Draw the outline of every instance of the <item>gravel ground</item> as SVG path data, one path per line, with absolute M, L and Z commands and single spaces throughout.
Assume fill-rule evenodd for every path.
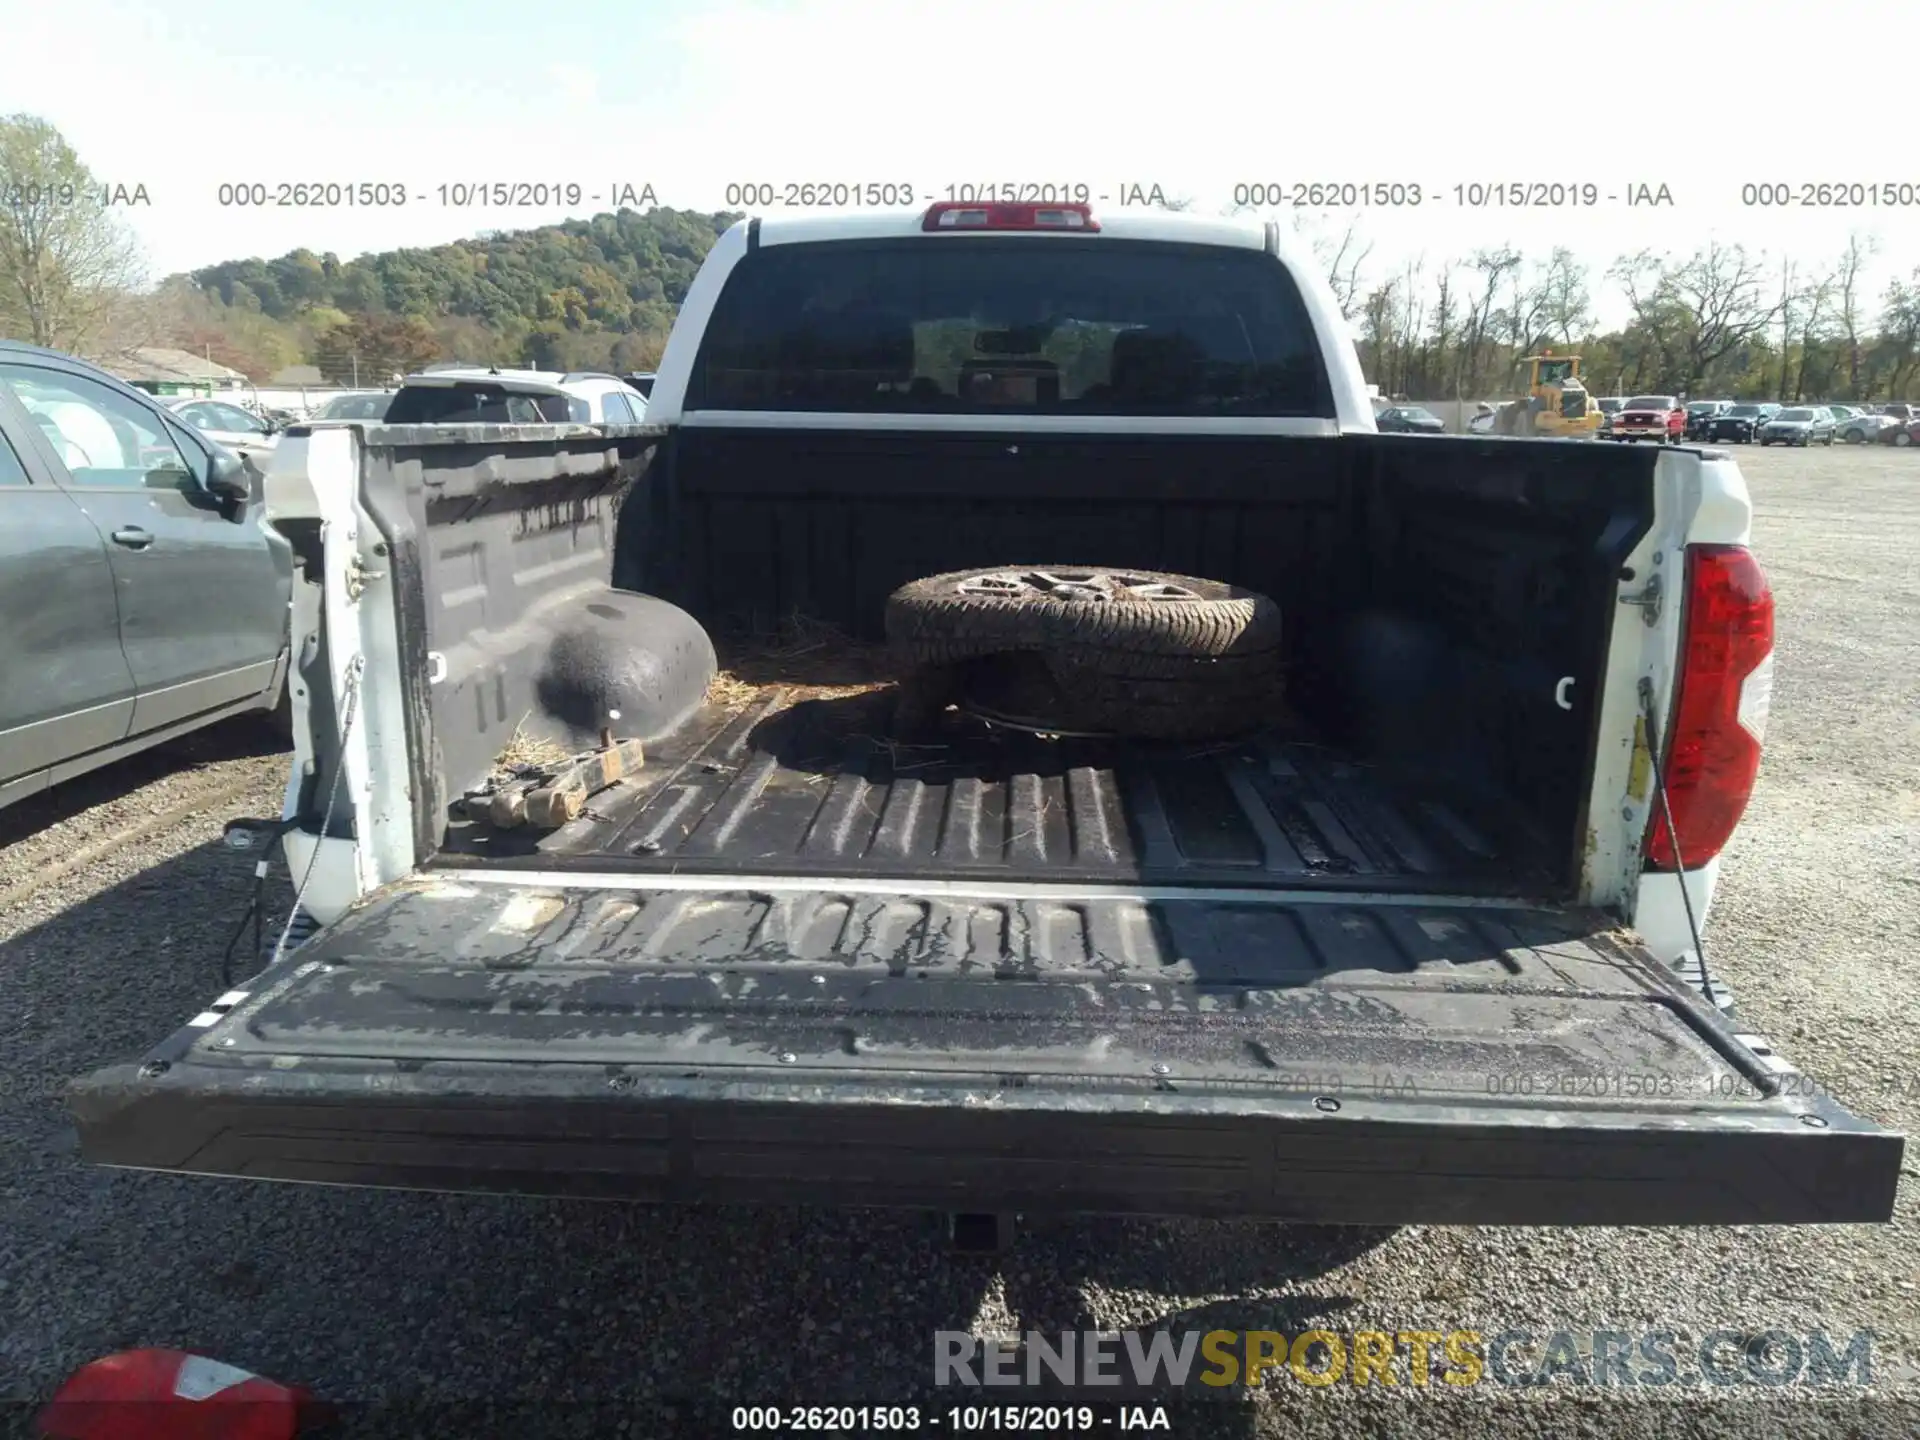
M 1178 1434 L 1703 1434 L 1911 1434 L 1920 1344 L 1920 1208 L 1912 1158 L 1890 1227 L 1671 1231 L 1411 1229 L 1389 1234 L 1220 1225 L 1076 1222 L 1024 1237 L 1000 1259 L 950 1259 L 921 1219 L 769 1209 L 719 1212 L 262 1186 L 102 1172 L 80 1166 L 57 1089 L 71 1074 L 142 1051 L 218 992 L 218 957 L 248 891 L 248 860 L 217 843 L 225 817 L 276 810 L 286 760 L 236 724 L 0 813 L 0 1391 L 14 1430 L 74 1366 L 117 1347 L 176 1343 L 384 1411 L 350 1420 L 357 1433 L 613 1433 L 610 1419 L 530 1404 L 541 1395 L 617 1403 L 637 1434 L 706 1431 L 712 1402 L 900 1401 L 925 1384 L 932 1331 L 1146 1327 L 1528 1329 L 1874 1331 L 1878 1396 L 1837 1409 L 1742 1390 L 1677 1401 L 1591 1390 L 1524 1397 L 1311 1389 L 1279 1376 L 1254 1408 L 1218 1403 L 1175 1419 Z M 1741 450 L 1759 507 L 1755 539 L 1779 595 L 1779 675 L 1766 763 L 1749 817 L 1730 849 L 1708 946 L 1751 1020 L 1850 1109 L 1910 1132 L 1920 1128 L 1920 680 L 1920 456 L 1838 448 L 1811 453 Z M 428 1411 L 464 1397 L 501 1408 Z

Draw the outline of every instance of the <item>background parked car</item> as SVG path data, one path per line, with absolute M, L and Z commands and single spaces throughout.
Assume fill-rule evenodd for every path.
M 1887 419 L 1869 407 L 1855 406 L 1850 408 L 1855 412 L 1845 420 L 1837 423 L 1837 435 L 1840 440 L 1849 444 L 1870 443 L 1878 438 L 1887 425 Z
M 315 411 L 311 418 L 315 420 L 363 420 L 378 421 L 384 418 L 394 397 L 394 392 L 355 392 L 333 396 Z
M 1920 422 L 1920 407 L 1906 402 L 1890 402 L 1879 407 L 1882 427 L 1874 437 L 1881 443 L 1907 447 L 1916 443 L 1916 424 Z
M 1779 443 L 1805 447 L 1815 444 L 1832 445 L 1835 431 L 1831 412 L 1825 406 L 1796 406 L 1780 410 L 1760 428 L 1759 443 L 1763 446 Z
M 276 712 L 283 726 L 292 560 L 290 546 L 264 523 L 256 487 L 242 459 L 181 421 L 172 408 L 82 361 L 40 348 L 0 340 L 0 677 L 0 806 L 211 722 L 249 711 Z
M 1733 402 L 1725 400 L 1690 401 L 1685 410 L 1684 435 L 1686 439 L 1706 439 L 1713 420 L 1730 408 Z
M 1445 424 L 1440 418 L 1423 407 L 1415 405 L 1390 406 L 1376 414 L 1376 426 L 1382 433 L 1445 434 Z
M 567 373 L 448 366 L 406 377 L 383 418 L 389 424 L 540 423 L 634 423 L 644 419 L 647 400 L 627 382 L 615 376 L 585 372 Z
M 1614 417 L 1607 435 L 1616 441 L 1631 442 L 1646 439 L 1660 443 L 1677 442 L 1683 439 L 1686 414 L 1676 397 L 1668 394 L 1631 397 Z
M 1707 439 L 1711 441 L 1731 441 L 1735 443 L 1749 443 L 1757 437 L 1759 430 L 1782 408 L 1774 402 L 1757 403 L 1743 402 L 1734 404 L 1710 423 Z
M 240 406 L 221 401 L 191 397 L 171 397 L 160 401 L 185 422 L 211 441 L 244 457 L 250 457 L 263 464 L 274 448 L 278 438 L 278 431 L 266 421 Z

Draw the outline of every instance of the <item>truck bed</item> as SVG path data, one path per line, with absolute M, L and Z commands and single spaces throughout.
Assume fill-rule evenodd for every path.
M 940 735 L 907 743 L 891 737 L 891 688 L 792 703 L 792 693 L 774 686 L 740 709 L 711 705 L 652 750 L 643 772 L 592 799 L 588 815 L 553 833 L 491 829 L 480 805 L 455 819 L 439 862 L 653 872 L 813 874 L 904 880 L 1082 881 L 1276 886 L 1479 895 L 1546 895 L 1556 877 L 1535 858 L 1548 852 L 1520 814 L 1481 788 L 1360 764 L 1306 737 L 1297 722 L 1232 744 L 1138 744 L 1088 737 L 1047 738 L 961 719 Z
M 830 873 L 851 866 L 867 876 L 1102 877 L 1568 897 L 1584 885 L 1600 702 L 1624 559 L 1652 522 L 1652 459 L 1595 447 L 1393 437 L 864 435 L 820 430 L 735 434 L 696 429 L 670 436 L 568 441 L 557 459 L 523 442 L 453 446 L 423 431 L 385 430 L 363 452 L 360 499 L 392 541 L 416 857 L 645 872 L 710 865 L 732 873 Z M 587 732 L 555 735 L 554 660 L 596 614 L 666 604 L 718 643 L 800 622 L 877 644 L 888 593 L 913 577 L 1027 557 L 1046 535 L 1049 558 L 1200 574 L 1270 594 L 1283 611 L 1288 693 L 1301 723 L 1218 754 L 962 735 L 943 751 L 903 749 L 890 727 L 851 703 L 833 702 L 799 736 L 770 721 L 659 703 L 646 772 L 595 810 L 603 817 L 541 842 L 489 836 L 460 818 L 461 802 L 520 731 L 578 746 Z M 332 760 L 319 754 L 299 803 L 309 829 L 320 822 Z M 635 617 L 619 641 L 640 656 L 683 653 Z M 763 682 L 832 683 L 773 665 L 757 672 Z
M 920 749 L 889 740 L 887 688 L 792 703 L 777 687 L 742 707 L 711 704 L 654 748 L 640 776 L 594 798 L 590 815 L 542 839 L 461 821 L 429 868 L 381 891 L 143 1057 L 87 1078 L 73 1096 L 86 1154 L 110 1165 L 310 1182 L 632 1199 L 1250 1217 L 1353 1223 L 1792 1223 L 1884 1220 L 1892 1205 L 1903 1141 L 1849 1115 L 1706 1004 L 1604 913 L 1514 892 L 1526 869 L 1525 828 L 1474 793 L 1355 762 L 1285 726 L 1233 745 L 1186 747 L 1038 737 L 964 722 Z
M 392 430 L 362 452 L 359 498 L 386 545 L 400 683 L 378 719 L 383 760 L 404 755 L 405 776 L 325 832 L 377 854 L 404 815 L 420 867 L 333 913 L 320 934 L 141 1056 L 78 1081 L 71 1099 L 86 1157 L 108 1165 L 293 1181 L 674 1200 L 1254 1217 L 1373 1224 L 1876 1222 L 1892 1214 L 1904 1139 L 1848 1114 L 1756 1037 L 1745 1037 L 1606 914 L 1577 902 L 1601 732 L 1601 694 L 1628 556 L 1654 517 L 1654 459 L 1590 446 L 1390 437 L 741 434 L 694 428 L 672 436 L 439 437 Z M 874 642 L 887 593 L 913 576 L 1006 562 L 1055 534 L 1105 562 L 1215 577 L 1272 594 L 1290 618 L 1289 691 L 1306 718 L 1229 745 L 1183 748 L 958 727 L 905 744 L 884 691 L 695 708 L 704 672 L 648 740 L 647 765 L 560 832 L 489 835 L 461 803 L 541 700 L 549 659 L 579 615 L 669 601 L 708 633 L 794 614 Z M 308 834 L 322 831 L 339 751 L 321 743 L 295 809 Z M 301 673 L 327 677 L 324 644 Z

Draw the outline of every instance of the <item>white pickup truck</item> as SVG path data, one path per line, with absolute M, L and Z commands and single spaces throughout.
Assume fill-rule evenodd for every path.
M 285 853 L 316 931 L 143 1055 L 78 1081 L 71 1096 L 86 1155 L 108 1165 L 291 1181 L 690 1200 L 1233 1216 L 1379 1224 L 1881 1222 L 1890 1218 L 1905 1139 L 1849 1115 L 1731 1015 L 1698 956 L 1719 857 L 1754 785 L 1771 681 L 1773 600 L 1749 547 L 1750 500 L 1735 463 L 1715 451 L 1379 434 L 1331 292 L 1276 227 L 1057 206 L 939 206 L 923 213 L 742 221 L 717 242 L 685 299 L 641 426 L 308 426 L 286 432 L 268 479 L 270 510 L 296 549 L 297 756 L 285 799 Z M 1284 613 L 1291 727 L 1210 746 L 963 728 L 916 752 L 861 697 L 709 699 L 716 636 L 789 618 L 877 639 L 889 593 L 919 576 L 1045 560 L 1210 576 L 1272 596 Z M 556 828 L 515 827 L 475 800 L 516 731 L 577 748 L 606 727 L 646 745 L 645 762 Z

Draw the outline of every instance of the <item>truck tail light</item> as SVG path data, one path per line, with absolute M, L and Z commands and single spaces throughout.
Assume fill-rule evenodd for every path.
M 1770 703 L 1773 673 L 1774 601 L 1764 574 L 1748 548 L 1729 545 L 1688 546 L 1681 649 L 1670 730 L 1662 753 L 1673 828 L 1657 805 L 1647 843 L 1648 866 L 1661 871 L 1694 870 L 1719 854 L 1746 809 L 1756 778 Z
M 1084 203 L 1060 204 L 937 202 L 929 207 L 923 223 L 924 231 L 962 230 L 979 231 L 1032 231 L 1053 230 L 1086 233 L 1098 232 L 1100 227 L 1091 215 L 1090 206 Z
M 305 1421 L 328 1418 L 309 1393 L 199 1355 L 171 1349 L 145 1349 L 121 1352 L 91 1362 L 67 1378 L 39 1416 L 38 1431 L 52 1440 L 293 1440 Z

